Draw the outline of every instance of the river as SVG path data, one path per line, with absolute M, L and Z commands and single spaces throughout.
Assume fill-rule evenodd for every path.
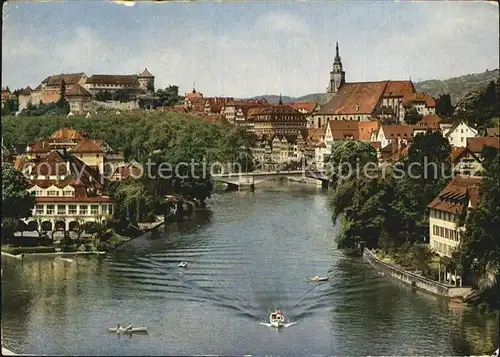
M 270 355 L 293 356 L 332 355 L 442 355 L 487 354 L 495 350 L 496 319 L 460 305 L 453 305 L 442 299 L 414 291 L 408 287 L 380 276 L 360 259 L 344 257 L 336 247 L 333 239 L 336 229 L 331 223 L 326 194 L 313 188 L 308 189 L 283 185 L 251 192 L 233 192 L 217 195 L 211 202 L 210 212 L 199 213 L 193 221 L 167 225 L 154 234 L 131 241 L 106 257 L 78 257 L 74 263 L 51 259 L 29 258 L 23 261 L 2 258 L 2 330 L 4 346 L 18 353 L 79 355 Z M 286 319 L 297 324 L 277 331 L 259 323 L 267 321 L 268 313 L 277 306 L 284 312 Z M 148 327 L 148 335 L 119 336 L 107 332 L 107 327 L 114 327 L 117 323 Z M 329 282 L 319 283 L 305 282 L 305 276 L 330 276 Z M 185 269 L 176 267 L 183 259 L 189 263 Z

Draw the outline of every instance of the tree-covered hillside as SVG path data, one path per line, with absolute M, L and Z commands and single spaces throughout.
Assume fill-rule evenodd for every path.
M 451 96 L 452 104 L 455 105 L 468 92 L 482 89 L 486 87 L 490 81 L 496 81 L 499 77 L 499 69 L 489 70 L 481 73 L 465 75 L 444 80 L 429 80 L 415 83 L 416 90 L 420 92 L 425 92 L 436 98 L 443 93 L 449 93 Z

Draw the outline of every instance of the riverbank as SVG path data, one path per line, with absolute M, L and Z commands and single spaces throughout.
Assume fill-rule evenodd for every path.
M 110 239 L 110 241 L 108 246 L 107 251 L 111 251 L 128 242 L 132 240 L 140 237 L 157 228 L 166 223 L 165 219 L 162 217 L 158 218 L 157 217 L 157 221 L 149 223 L 139 223 L 140 233 L 136 235 L 132 236 L 124 236 L 117 233 L 113 231 L 113 235 Z
M 1 255 L 4 256 L 17 259 L 24 259 L 27 257 L 41 256 L 45 257 L 56 256 L 65 256 L 86 255 L 104 255 L 107 253 L 104 251 L 89 251 L 67 252 L 55 252 L 33 253 L 23 253 L 15 255 L 4 251 L 1 251 Z
M 473 291 L 472 287 L 459 287 L 428 279 L 418 274 L 396 267 L 381 260 L 370 249 L 364 249 L 362 258 L 377 270 L 392 278 L 393 278 L 418 289 L 437 295 L 458 301 L 465 302 L 468 297 L 472 295 Z

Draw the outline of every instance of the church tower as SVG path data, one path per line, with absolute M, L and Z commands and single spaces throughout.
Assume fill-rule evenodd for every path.
M 345 71 L 343 71 L 343 67 L 339 53 L 338 41 L 336 44 L 336 53 L 333 64 L 333 68 L 330 74 L 330 80 L 329 85 L 327 88 L 327 97 L 328 101 L 335 96 L 341 86 L 345 81 Z

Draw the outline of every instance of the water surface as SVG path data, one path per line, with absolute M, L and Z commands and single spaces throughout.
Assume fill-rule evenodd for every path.
M 337 250 L 333 240 L 336 229 L 331 222 L 326 195 L 317 189 L 266 188 L 255 193 L 237 192 L 218 195 L 211 201 L 211 212 L 200 213 L 194 221 L 168 225 L 155 234 L 126 243 L 119 251 L 102 258 L 79 256 L 74 264 L 52 259 L 2 260 L 2 331 L 5 345 L 16 352 L 41 354 L 130 355 L 195 355 L 199 354 L 308 356 L 313 355 L 439 355 L 486 354 L 494 350 L 496 319 L 414 290 L 379 276 L 361 260 L 345 257 Z M 278 332 L 259 323 L 266 321 L 270 311 L 277 307 L 285 313 L 286 319 L 297 324 Z M 149 327 L 149 335 L 119 336 L 105 331 L 118 323 Z M 330 276 L 329 282 L 319 283 L 305 282 L 305 276 Z M 176 267 L 180 261 L 188 261 L 186 269 Z

